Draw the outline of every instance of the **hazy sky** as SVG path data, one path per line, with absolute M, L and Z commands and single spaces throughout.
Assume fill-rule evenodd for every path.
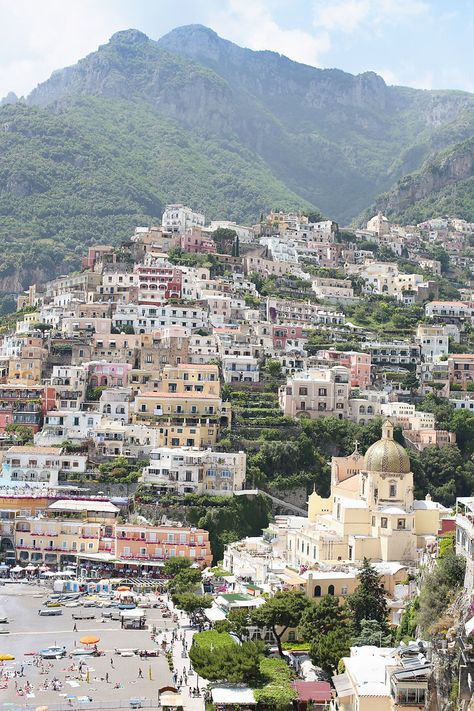
M 372 70 L 382 75 L 387 82 L 423 88 L 453 88 L 474 91 L 474 54 L 471 47 L 474 34 L 474 0 L 0 0 L 0 97 L 11 91 L 23 96 L 57 69 L 73 63 L 105 42 L 115 31 L 135 27 L 155 40 L 175 26 L 199 22 L 211 27 L 224 37 L 251 49 L 272 49 L 298 61 L 321 67 L 337 67 L 353 73 Z

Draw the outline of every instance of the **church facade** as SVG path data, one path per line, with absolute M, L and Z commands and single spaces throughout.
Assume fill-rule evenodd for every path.
M 446 509 L 441 505 L 432 501 L 429 496 L 423 501 L 414 500 L 413 475 L 407 451 L 394 440 L 392 423 L 388 421 L 383 424 L 382 438 L 371 446 L 363 456 L 357 449 L 348 457 L 333 457 L 331 465 L 331 492 L 329 498 L 322 498 L 315 491 L 308 499 L 308 523 L 297 530 L 289 530 L 287 538 L 287 563 L 293 567 L 311 567 L 317 564 L 332 563 L 360 563 L 364 557 L 381 562 L 399 562 L 405 565 L 416 565 L 419 552 L 438 535 L 441 515 L 446 514 Z

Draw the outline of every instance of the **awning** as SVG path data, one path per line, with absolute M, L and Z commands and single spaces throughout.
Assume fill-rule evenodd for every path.
M 159 699 L 161 707 L 169 706 L 170 707 L 178 707 L 184 705 L 182 695 L 178 693 L 167 692 L 160 695 Z
M 211 689 L 212 700 L 214 704 L 233 705 L 256 705 L 256 702 L 253 691 L 250 687 L 219 686 Z
M 120 616 L 125 619 L 129 619 L 133 618 L 137 619 L 146 617 L 145 616 L 145 610 L 140 608 L 132 608 L 134 609 L 126 610 L 121 610 L 120 612 Z
M 226 619 L 225 613 L 218 607 L 212 607 L 204 610 L 204 614 L 207 619 L 211 622 L 215 622 L 220 621 Z
M 332 681 L 337 693 L 338 699 L 350 696 L 354 693 L 354 689 L 346 672 L 332 677 Z

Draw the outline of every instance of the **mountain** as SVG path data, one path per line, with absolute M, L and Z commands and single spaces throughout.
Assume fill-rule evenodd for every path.
M 441 215 L 455 216 L 474 222 L 474 138 L 449 147 L 424 163 L 419 171 L 407 175 L 400 179 L 392 190 L 379 196 L 373 205 L 357 220 L 362 223 L 375 213 L 381 211 L 392 220 L 406 224 L 416 224 L 424 220 Z
M 226 41 L 208 28 L 197 25 L 177 28 L 156 42 L 134 29 L 116 33 L 109 42 L 73 66 L 55 72 L 23 101 L 11 94 L 0 108 L 0 277 L 0 290 L 17 290 L 42 274 L 49 277 L 76 266 L 86 246 L 98 241 L 116 241 L 129 235 L 135 225 L 157 223 L 165 202 L 183 201 L 204 212 L 208 218 L 222 217 L 251 222 L 268 208 L 317 209 L 345 224 L 406 175 L 420 169 L 432 157 L 474 136 L 474 95 L 457 91 L 423 91 L 386 85 L 382 78 L 370 71 L 356 76 L 334 69 L 324 70 L 297 63 L 271 51 L 255 52 Z

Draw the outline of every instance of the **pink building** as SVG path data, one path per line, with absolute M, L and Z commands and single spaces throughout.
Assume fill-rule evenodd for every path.
M 88 382 L 91 387 L 122 387 L 128 384 L 128 373 L 132 369 L 132 365 L 125 363 L 111 363 L 104 361 L 96 361 L 85 364 L 88 374 Z
M 456 443 L 456 437 L 455 433 L 443 430 L 429 429 L 420 429 L 416 430 L 404 430 L 403 433 L 404 438 L 408 444 L 410 446 L 414 449 L 421 451 L 429 447 L 442 447 L 447 445 Z
M 157 302 L 164 302 L 172 298 L 180 299 L 182 295 L 182 272 L 179 268 L 162 265 L 157 265 L 149 266 L 141 265 L 136 268 L 138 276 L 138 288 L 139 292 L 138 297 L 139 303 L 145 304 L 147 303 L 154 304 Z
M 105 254 L 110 254 L 114 252 L 114 247 L 109 245 L 99 245 L 95 246 L 89 247 L 87 256 L 82 258 L 82 269 L 88 269 L 93 270 L 94 267 L 97 260 Z
M 181 236 L 180 237 L 180 246 L 183 251 L 194 253 L 216 253 L 216 247 L 215 242 L 206 235 L 202 233 L 199 228 L 193 228 Z
M 141 564 L 151 561 L 159 562 L 174 557 L 182 557 L 192 559 L 202 567 L 211 565 L 212 557 L 208 531 L 201 529 L 173 526 L 150 526 L 126 524 L 117 524 L 115 529 L 116 537 L 116 558 L 124 562 L 137 561 Z
M 328 362 L 329 365 L 342 365 L 346 367 L 350 370 L 351 387 L 368 388 L 371 382 L 371 355 L 363 352 L 328 350 L 322 350 L 318 352 L 318 357 Z
M 286 351 L 287 349 L 298 348 L 302 348 L 307 339 L 307 337 L 303 335 L 303 327 L 296 325 L 274 325 L 272 328 L 272 337 L 273 347 L 275 351 Z

